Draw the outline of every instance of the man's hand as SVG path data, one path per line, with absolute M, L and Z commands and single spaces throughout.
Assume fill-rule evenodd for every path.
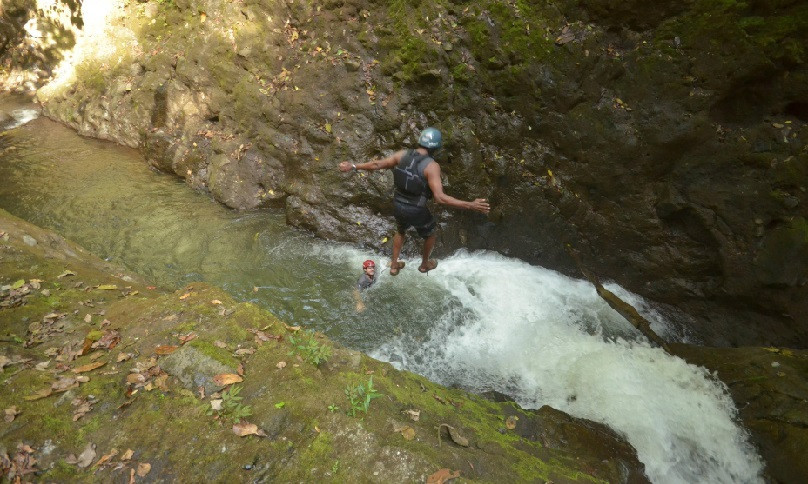
M 479 198 L 471 202 L 471 210 L 477 211 L 486 214 L 488 214 L 490 210 L 490 206 L 486 199 Z
M 354 164 L 350 162 L 346 161 L 340 163 L 338 169 L 342 172 L 347 172 L 353 170 L 354 166 Z

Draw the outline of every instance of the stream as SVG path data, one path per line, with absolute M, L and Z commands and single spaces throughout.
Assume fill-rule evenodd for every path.
M 455 252 L 426 277 L 416 270 L 419 260 L 410 259 L 398 277 L 389 276 L 387 257 L 319 239 L 286 226 L 283 211 L 263 210 L 235 212 L 215 202 L 206 194 L 192 191 L 178 178 L 151 171 L 137 151 L 99 140 L 83 138 L 62 125 L 37 116 L 35 106 L 0 97 L 0 112 L 10 113 L 0 136 L 0 207 L 36 225 L 51 229 L 103 258 L 145 276 L 152 283 L 175 289 L 196 280 L 222 287 L 238 299 L 261 305 L 289 323 L 324 332 L 335 341 L 446 385 L 460 386 L 476 393 L 494 390 L 514 397 L 521 406 L 534 409 L 546 404 L 578 417 L 604 423 L 625 437 L 636 449 L 650 479 L 658 483 L 720 483 L 761 482 L 762 463 L 736 419 L 737 411 L 724 386 L 704 370 L 655 348 L 596 294 L 592 284 L 491 252 Z M 644 300 L 611 283 L 607 287 L 639 309 L 661 336 L 672 341 L 686 341 Z M 376 259 L 380 281 L 363 294 L 367 310 L 357 313 L 352 293 L 364 259 Z

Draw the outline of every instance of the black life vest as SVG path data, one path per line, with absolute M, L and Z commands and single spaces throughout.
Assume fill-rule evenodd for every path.
M 415 150 L 408 150 L 399 163 L 393 170 L 395 190 L 394 200 L 404 203 L 421 207 L 425 206 L 428 200 L 432 198 L 433 194 L 428 184 L 424 171 L 427 165 L 434 160 L 430 156 L 422 154 Z

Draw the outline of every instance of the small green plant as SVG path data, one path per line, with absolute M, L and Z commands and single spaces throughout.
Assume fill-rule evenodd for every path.
M 221 400 L 211 400 L 211 407 L 207 412 L 208 415 L 213 415 L 214 413 L 221 418 L 231 420 L 235 423 L 239 423 L 241 419 L 245 418 L 253 414 L 251 406 L 241 404 L 243 397 L 239 396 L 242 387 L 234 385 L 221 393 Z
M 336 460 L 332 466 L 331 472 L 333 473 L 331 474 L 335 474 L 339 471 L 340 465 L 340 461 L 338 460 Z
M 371 375 L 367 384 L 359 383 L 356 386 L 352 387 L 350 385 L 345 388 L 345 393 L 350 403 L 350 408 L 346 411 L 347 415 L 355 417 L 358 411 L 363 412 L 367 414 L 370 403 L 373 399 L 383 395 L 379 393 L 373 388 L 373 378 Z
M 282 402 L 278 402 L 273 406 L 278 409 L 282 409 L 286 404 L 285 402 L 281 401 Z
M 339 406 L 335 405 L 336 404 L 332 404 L 328 406 L 328 410 L 333 413 L 339 410 Z
M 292 348 L 288 355 L 300 355 L 305 361 L 317 366 L 327 361 L 331 355 L 331 348 L 328 346 L 319 342 L 311 331 L 306 331 L 303 335 L 296 337 L 292 334 L 289 338 Z

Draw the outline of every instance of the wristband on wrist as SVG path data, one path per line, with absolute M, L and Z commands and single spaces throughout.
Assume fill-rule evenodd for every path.
M 352 164 L 352 167 L 353 171 L 358 171 L 357 165 L 356 164 Z

